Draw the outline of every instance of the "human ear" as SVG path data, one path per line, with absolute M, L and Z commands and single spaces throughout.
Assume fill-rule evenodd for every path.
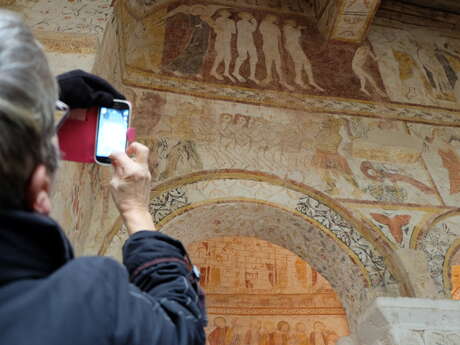
M 29 182 L 28 186 L 26 188 L 26 203 L 27 209 L 38 213 L 44 215 L 49 215 L 51 211 L 51 202 L 50 195 L 51 183 L 51 179 L 46 168 L 42 163 L 36 167 L 31 176 Z

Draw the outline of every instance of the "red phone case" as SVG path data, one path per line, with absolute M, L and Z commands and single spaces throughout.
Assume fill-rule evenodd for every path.
M 73 109 L 68 119 L 67 118 L 58 131 L 58 137 L 62 158 L 64 160 L 85 163 L 95 163 L 95 146 L 98 111 L 98 107 L 94 107 L 89 109 Z M 127 134 L 127 138 L 129 142 L 134 141 L 136 136 L 135 129 L 129 127 Z

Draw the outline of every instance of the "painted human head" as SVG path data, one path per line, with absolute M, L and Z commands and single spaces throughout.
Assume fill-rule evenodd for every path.
M 277 23 L 278 19 L 275 15 L 271 14 L 268 14 L 264 19 L 265 22 L 273 23 L 273 24 Z
M 306 328 L 305 324 L 302 322 L 297 322 L 295 327 L 297 332 L 301 333 L 305 332 Z
M 290 328 L 289 324 L 285 321 L 279 321 L 277 325 L 277 329 L 282 332 L 285 333 L 289 332 Z
M 320 321 L 316 321 L 316 323 L 315 321 L 313 327 L 315 331 L 322 331 L 326 328 L 324 324 Z
M 214 320 L 214 326 L 218 328 L 225 328 L 226 326 L 226 322 L 225 318 L 221 317 L 216 317 Z
M 249 20 L 253 18 L 253 15 L 251 13 L 247 12 L 241 12 L 237 15 L 242 19 L 247 20 Z
M 225 9 L 221 10 L 219 12 L 219 17 L 228 18 L 231 16 L 231 12 L 229 10 Z

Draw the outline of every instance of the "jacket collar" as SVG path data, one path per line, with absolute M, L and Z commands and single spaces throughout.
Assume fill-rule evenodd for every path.
M 73 258 L 73 251 L 69 241 L 57 223 L 49 217 L 30 212 L 11 210 L 0 210 L 0 286 L 16 280 L 25 279 L 37 279 L 45 277 L 49 275 Z

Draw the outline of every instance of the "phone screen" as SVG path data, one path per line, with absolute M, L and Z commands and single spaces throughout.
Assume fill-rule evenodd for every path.
M 127 137 L 127 132 L 129 124 L 129 108 L 127 104 L 119 103 L 112 108 L 101 107 L 99 111 L 98 122 L 98 126 L 96 148 L 96 161 L 103 163 L 112 163 L 108 157 L 108 156 L 114 152 L 125 152 Z

